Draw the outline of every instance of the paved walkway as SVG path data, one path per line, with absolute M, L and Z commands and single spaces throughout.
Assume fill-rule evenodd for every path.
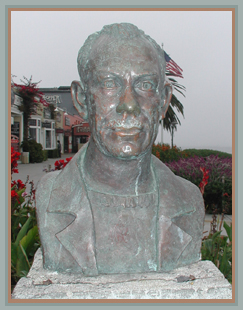
M 55 161 L 62 159 L 65 159 L 69 157 L 72 157 L 76 154 L 70 153 L 64 154 L 63 153 L 61 158 L 48 158 L 48 160 L 41 163 L 29 164 L 22 164 L 20 160 L 18 167 L 19 173 L 15 174 L 12 175 L 12 180 L 17 180 L 19 179 L 25 182 L 28 174 L 29 180 L 34 182 L 35 187 L 36 186 L 41 177 L 45 175 L 47 173 L 43 170 L 46 169 L 54 169 L 54 165 Z M 210 223 L 212 220 L 212 215 L 210 214 L 206 214 L 205 218 L 204 229 L 204 236 L 208 235 L 208 234 L 210 230 Z M 230 215 L 225 215 L 224 221 L 226 221 L 229 226 L 232 221 L 232 216 Z M 225 229 L 222 226 L 222 234 L 226 235 Z M 221 215 L 218 215 L 218 226 L 219 224 L 221 219 Z M 30 187 L 30 185 L 27 186 L 27 191 L 29 191 Z
M 18 167 L 19 173 L 14 173 L 12 176 L 12 180 L 16 180 L 20 179 L 21 181 L 25 182 L 27 178 L 28 175 L 29 177 L 29 181 L 33 181 L 35 186 L 36 186 L 38 182 L 41 178 L 43 176 L 46 174 L 45 169 L 53 169 L 55 168 L 54 164 L 57 160 L 64 159 L 64 160 L 67 158 L 72 157 L 76 154 L 70 153 L 65 153 L 64 155 L 63 153 L 61 158 L 48 158 L 47 160 L 40 163 L 36 163 L 22 164 L 21 161 L 18 161 Z M 31 187 L 27 186 L 27 190 Z

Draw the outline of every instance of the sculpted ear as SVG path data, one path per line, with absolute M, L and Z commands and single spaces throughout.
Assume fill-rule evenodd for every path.
M 162 119 L 164 119 L 167 111 L 169 107 L 169 103 L 170 104 L 173 91 L 173 89 L 172 85 L 168 79 L 167 80 L 167 76 L 165 79 L 164 86 L 162 93 Z
M 85 102 L 85 95 L 82 87 L 79 81 L 73 81 L 71 85 L 71 94 L 74 106 L 78 112 L 81 117 L 85 120 L 88 118 L 88 110 L 87 106 Z

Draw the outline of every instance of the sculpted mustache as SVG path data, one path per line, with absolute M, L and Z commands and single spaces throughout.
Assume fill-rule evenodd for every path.
M 142 129 L 143 127 L 141 122 L 137 120 L 132 120 L 128 122 L 116 120 L 112 120 L 114 121 L 110 121 L 106 126 L 108 128 L 119 128 L 130 129 L 136 127 L 134 128 Z

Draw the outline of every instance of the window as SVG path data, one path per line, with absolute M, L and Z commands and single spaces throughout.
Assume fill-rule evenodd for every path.
M 30 119 L 29 122 L 29 126 L 36 126 L 36 119 Z
M 45 128 L 45 149 L 54 149 L 56 147 L 55 138 L 55 122 L 53 122 L 50 124 L 50 128 L 49 126 Z
M 51 148 L 51 131 L 50 130 L 46 130 L 46 148 Z
M 41 121 L 38 119 L 30 119 L 29 122 L 29 137 L 34 140 L 38 143 L 40 143 L 40 137 Z
M 11 125 L 11 134 L 17 136 L 19 139 L 19 135 L 20 123 L 18 122 L 13 122 L 15 123 Z
M 37 141 L 36 137 L 36 133 L 37 129 L 35 128 L 31 128 L 29 129 L 30 133 L 30 138 L 36 141 Z

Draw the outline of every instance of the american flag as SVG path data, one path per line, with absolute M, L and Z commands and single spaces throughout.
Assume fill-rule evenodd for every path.
M 168 75 L 175 76 L 183 78 L 182 72 L 183 70 L 172 60 L 168 54 L 164 51 L 165 58 L 166 62 L 166 74 Z

